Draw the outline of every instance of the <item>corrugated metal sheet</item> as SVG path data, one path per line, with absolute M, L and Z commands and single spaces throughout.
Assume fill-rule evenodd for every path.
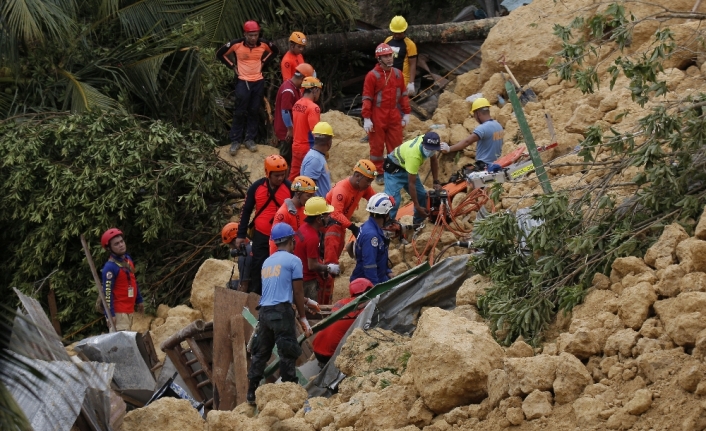
M 428 43 L 418 44 L 418 53 L 427 57 L 429 61 L 432 61 L 444 69 L 448 72 L 458 67 L 453 73 L 459 75 L 479 67 L 481 62 L 481 57 L 480 48 L 483 42 L 481 39 L 480 41 L 469 41 L 446 43 L 442 44 L 436 43 Z M 474 55 L 476 55 L 461 66 L 462 63 Z
M 70 358 L 44 311 L 38 301 L 21 293 L 17 288 L 13 288 L 27 313 L 26 317 L 19 314 L 14 321 L 13 334 L 11 341 L 10 349 L 20 354 L 31 358 L 51 361 L 52 360 L 70 361 Z
M 58 361 L 50 362 L 23 358 L 25 362 L 40 372 L 45 378 L 40 378 L 15 365 L 9 365 L 12 377 L 3 382 L 29 420 L 33 428 L 38 431 L 70 431 L 80 413 L 85 400 L 90 399 L 94 411 L 86 412 L 93 420 L 98 429 L 105 430 L 110 429 L 109 419 L 110 405 L 109 393 L 110 383 L 114 369 L 114 364 L 87 362 L 76 364 L 70 361 Z

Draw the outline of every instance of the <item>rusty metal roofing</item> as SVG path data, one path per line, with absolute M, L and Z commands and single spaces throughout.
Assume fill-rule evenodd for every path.
M 442 44 L 436 43 L 423 43 L 417 45 L 419 55 L 423 55 L 427 57 L 429 61 L 432 61 L 442 68 L 447 72 L 459 67 L 452 73 L 459 75 L 479 67 L 481 62 L 481 57 L 480 48 L 483 42 L 482 40 L 476 40 L 474 41 L 467 41 L 447 43 Z M 462 64 L 465 60 L 469 60 L 466 63 Z

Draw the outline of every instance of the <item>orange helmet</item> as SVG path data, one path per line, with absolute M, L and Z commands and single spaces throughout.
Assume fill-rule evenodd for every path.
M 316 192 L 317 188 L 316 184 L 310 177 L 306 176 L 296 176 L 292 182 L 291 187 L 291 191 L 296 192 L 301 192 L 312 193 Z
M 299 45 L 305 46 L 307 45 L 307 41 L 306 37 L 303 33 L 295 31 L 290 35 L 289 40 L 291 42 L 295 43 Z
M 358 172 L 365 176 L 369 178 L 375 178 L 378 174 L 375 166 L 372 161 L 365 159 L 360 159 L 353 169 L 354 172 Z
M 265 168 L 265 175 L 268 179 L 272 172 L 282 172 L 286 171 L 288 167 L 287 163 L 283 157 L 279 155 L 270 155 L 265 158 L 264 164 Z
M 229 244 L 237 237 L 237 233 L 239 224 L 234 222 L 229 222 L 223 227 L 222 232 L 222 242 L 225 244 Z
M 315 75 L 315 71 L 313 67 L 309 64 L 307 63 L 303 63 L 298 65 L 295 69 L 297 72 L 306 77 L 314 77 Z
M 315 77 L 312 76 L 304 78 L 304 79 L 302 83 L 302 88 L 322 88 L 322 84 L 320 80 Z

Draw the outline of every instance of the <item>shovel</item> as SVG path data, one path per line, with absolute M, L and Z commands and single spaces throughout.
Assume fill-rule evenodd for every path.
M 505 61 L 505 56 L 503 55 L 500 60 L 500 62 L 504 67 L 511 79 L 511 80 L 515 87 L 517 92 L 520 97 L 520 101 L 523 106 L 529 102 L 537 102 L 538 100 L 537 96 L 531 88 L 523 89 L 510 70 Z

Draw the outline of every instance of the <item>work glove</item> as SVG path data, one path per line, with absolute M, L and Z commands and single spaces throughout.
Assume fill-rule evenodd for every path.
M 351 224 L 348 228 L 351 232 L 357 239 L 357 237 L 359 234 L 360 230 L 358 226 L 354 224 Z
M 410 82 L 407 86 L 407 95 L 409 96 L 413 96 L 415 93 L 415 87 L 414 82 Z
M 327 265 L 328 273 L 335 276 L 340 274 L 340 266 L 337 264 L 330 263 L 328 264 Z
M 406 126 L 409 122 L 410 118 L 410 114 L 404 114 L 402 119 L 402 123 L 401 123 L 403 127 Z
M 319 313 L 321 310 L 318 303 L 315 301 L 309 298 L 307 298 L 307 300 L 305 304 L 308 309 L 313 313 Z
M 373 125 L 372 120 L 368 118 L 364 118 L 364 126 L 363 126 L 366 133 L 371 133 L 369 132 L 373 131 Z
M 448 153 L 450 148 L 450 147 L 447 143 L 443 142 L 441 142 L 440 147 L 440 151 L 444 153 Z
M 309 337 L 314 334 L 309 323 L 306 317 L 301 317 L 300 316 L 299 321 L 304 331 L 306 337 Z

